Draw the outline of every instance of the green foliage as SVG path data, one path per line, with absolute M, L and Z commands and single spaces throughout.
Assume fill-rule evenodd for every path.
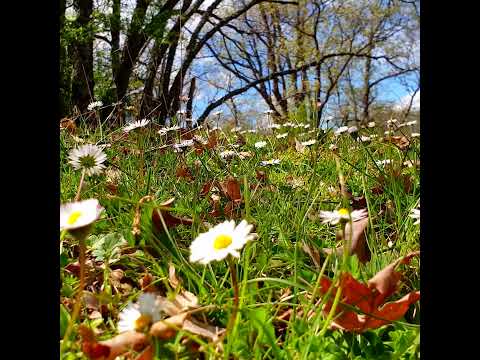
M 93 255 L 97 261 L 104 261 L 113 262 L 119 259 L 119 255 L 120 253 L 119 248 L 123 245 L 127 244 L 127 242 L 122 234 L 118 233 L 111 233 L 99 236 L 93 235 L 90 236 L 87 241 L 90 246 L 91 246 Z

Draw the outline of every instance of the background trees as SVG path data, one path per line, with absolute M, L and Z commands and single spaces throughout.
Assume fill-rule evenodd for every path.
M 337 122 L 366 122 L 377 116 L 377 107 L 388 106 L 391 114 L 406 116 L 411 114 L 416 106 L 392 107 L 393 95 L 387 96 L 393 89 L 405 96 L 419 93 L 419 31 L 418 2 L 375 0 L 300 0 L 296 1 L 264 0 L 61 0 L 60 5 L 61 50 L 60 57 L 60 107 L 63 116 L 87 112 L 87 105 L 94 100 L 100 100 L 106 105 L 103 111 L 105 117 L 112 113 L 108 121 L 123 120 L 126 105 L 135 105 L 137 117 L 153 117 L 160 123 L 173 116 L 182 106 L 181 97 L 189 97 L 190 112 L 201 122 L 225 103 L 225 111 L 235 117 L 245 111 L 255 115 L 269 108 L 281 122 L 305 106 L 314 111 L 318 125 L 333 118 Z M 244 99 L 256 98 L 255 103 Z

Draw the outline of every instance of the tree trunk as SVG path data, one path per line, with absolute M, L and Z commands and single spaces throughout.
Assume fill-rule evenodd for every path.
M 141 50 L 145 44 L 146 40 L 146 36 L 142 30 L 143 28 L 146 11 L 151 0 L 137 0 L 135 8 L 132 17 L 124 47 L 123 46 L 121 61 L 119 65 L 115 80 L 117 96 L 117 100 L 121 102 L 127 91 L 130 77 Z
M 66 46 L 68 45 L 64 43 L 63 38 L 64 25 L 65 21 L 66 0 L 60 0 L 60 30 L 59 28 L 60 37 L 59 42 L 60 40 L 60 52 L 59 56 L 60 60 L 59 77 L 59 92 L 60 90 L 59 99 L 59 111 L 60 119 L 68 115 L 70 111 L 70 73 L 68 63 L 67 51 Z
M 121 15 L 120 0 L 113 0 L 112 11 L 110 18 L 111 45 L 111 52 L 110 50 L 111 58 L 111 63 L 113 79 L 116 79 L 118 75 L 118 70 L 120 66 L 120 39 L 121 19 Z
M 73 47 L 73 68 L 72 91 L 73 105 L 77 107 L 79 111 L 83 113 L 87 110 L 88 105 L 93 98 L 94 81 L 93 78 L 93 34 L 88 31 L 85 35 L 75 41 Z M 74 0 L 74 6 L 78 12 L 78 16 L 76 22 L 77 29 L 87 29 L 90 23 L 93 10 L 93 0 Z
M 196 79 L 194 76 L 191 80 L 190 85 L 188 97 L 188 100 L 186 106 L 186 117 L 192 119 L 193 113 L 192 115 L 193 104 L 193 100 L 196 88 Z

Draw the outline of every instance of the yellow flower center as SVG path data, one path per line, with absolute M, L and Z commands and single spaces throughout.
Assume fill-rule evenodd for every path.
M 227 248 L 232 242 L 232 237 L 228 235 L 220 234 L 222 235 L 217 236 L 215 240 L 214 241 L 214 248 L 215 250 L 219 250 Z
M 150 316 L 148 315 L 141 315 L 135 322 L 135 329 L 137 330 L 141 330 L 148 326 L 151 322 L 152 320 Z
M 79 218 L 82 214 L 80 211 L 75 211 L 73 212 L 72 212 L 67 221 L 67 222 L 69 225 L 73 225 Z
M 349 215 L 349 211 L 347 209 L 343 208 L 342 208 L 338 210 L 338 214 L 341 216 L 347 216 Z

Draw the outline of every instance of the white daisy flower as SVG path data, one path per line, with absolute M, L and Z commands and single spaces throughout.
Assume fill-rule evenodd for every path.
M 161 135 L 167 134 L 168 132 L 172 131 L 176 131 L 180 129 L 180 127 L 178 126 L 171 126 L 173 127 L 168 127 L 160 129 L 157 133 Z
M 172 149 L 173 148 L 175 152 L 181 152 L 185 150 L 188 147 L 194 146 L 194 141 L 192 140 L 184 140 L 184 141 L 172 145 Z
M 387 125 L 391 125 L 398 122 L 398 120 L 396 119 L 390 119 L 392 120 L 387 120 Z
M 234 151 L 230 150 L 225 150 L 219 154 L 221 158 L 225 159 L 229 159 L 234 157 L 238 154 Z
M 294 127 L 294 125 L 296 125 L 291 122 L 287 122 L 282 125 L 284 127 Z
M 97 199 L 88 199 L 83 201 L 68 203 L 60 205 L 60 230 L 71 230 L 84 227 L 91 224 L 98 219 L 103 209 L 100 205 Z
M 190 257 L 190 262 L 198 262 L 205 265 L 215 260 L 218 261 L 223 259 L 230 255 L 237 258 L 241 257 L 239 252 L 248 241 L 255 239 L 256 235 L 250 233 L 253 227 L 243 219 L 237 226 L 234 220 L 230 220 L 219 224 L 209 230 L 208 232 L 200 234 L 192 243 L 190 247 L 191 252 Z
M 310 128 L 311 125 L 309 124 L 305 124 L 303 127 L 306 129 Z
M 145 119 L 141 119 L 143 120 L 136 121 L 129 124 L 124 127 L 123 130 L 126 134 L 127 133 L 130 131 L 135 129 L 144 127 L 150 123 L 150 120 Z
M 370 121 L 367 125 L 367 127 L 372 128 L 376 126 L 376 124 L 373 120 L 371 123 Z
M 336 131 L 335 129 L 334 135 L 337 136 L 347 131 L 348 131 L 349 127 L 345 126 L 341 126 L 343 127 L 339 127 Z
M 418 121 L 415 120 L 405 123 L 406 126 L 412 126 L 416 124 L 417 122 Z
M 314 144 L 318 141 L 314 139 L 310 140 L 309 140 L 301 143 L 301 145 L 305 146 L 309 146 Z
M 86 144 L 79 147 L 72 149 L 69 153 L 68 158 L 70 159 L 69 163 L 72 165 L 75 170 L 85 169 L 85 174 L 88 176 L 101 173 L 105 167 L 102 163 L 106 160 L 106 156 L 102 148 L 96 145 L 90 144 Z
M 388 159 L 384 159 L 386 160 L 377 160 L 374 162 L 378 165 L 376 166 L 382 167 L 386 165 L 390 165 L 392 162 L 392 160 Z
M 231 132 L 238 132 L 242 130 L 242 127 L 240 126 L 236 127 L 235 127 L 231 129 Z
M 384 135 L 388 135 L 386 136 L 391 135 L 395 132 L 393 131 L 388 130 L 384 132 Z
M 329 150 L 334 151 L 338 149 L 337 145 L 335 144 L 330 144 L 329 146 Z
M 279 124 L 274 123 L 272 124 L 271 124 L 267 127 L 270 129 L 277 129 L 281 128 L 281 125 Z
M 259 141 L 261 142 L 257 142 L 254 144 L 255 148 L 262 148 L 266 146 L 267 144 L 267 142 L 265 141 Z
M 263 113 L 267 114 L 271 114 L 275 112 L 274 111 L 270 109 L 267 110 Z
M 275 165 L 280 164 L 281 160 L 279 159 L 270 159 L 272 160 L 262 161 L 261 161 L 260 165 L 263 166 Z
M 334 225 L 342 221 L 346 221 L 344 222 L 350 221 L 350 216 L 353 222 L 362 219 L 368 216 L 367 209 L 355 210 L 350 213 L 346 208 L 342 208 L 334 211 L 320 211 L 320 217 L 323 221 L 321 222 L 325 224 L 328 223 Z
M 250 129 L 246 131 L 249 133 L 255 133 L 258 131 L 254 129 Z
M 276 138 L 279 139 L 284 138 L 288 136 L 288 133 L 284 133 L 276 135 Z
M 350 133 L 350 134 L 358 131 L 358 127 L 356 126 L 352 126 L 348 128 L 347 132 Z
M 363 135 L 359 137 L 358 141 L 364 142 L 368 142 L 371 141 L 371 137 L 369 136 L 365 136 Z
M 415 220 L 414 225 L 420 224 L 420 209 L 412 209 L 411 214 L 409 216 Z
M 403 162 L 403 165 L 408 167 L 410 168 L 416 166 L 420 165 L 419 164 L 419 161 L 417 161 L 407 160 Z
M 150 325 L 159 321 L 162 319 L 160 306 L 155 295 L 151 293 L 144 293 L 139 296 L 137 303 L 130 303 L 119 315 L 118 329 L 119 333 L 130 331 L 142 331 Z
M 412 133 L 411 136 L 413 138 L 415 138 L 420 137 L 420 133 Z
M 97 109 L 103 106 L 103 103 L 100 101 L 96 101 L 91 103 L 87 106 L 88 111 L 93 111 L 91 110 Z

